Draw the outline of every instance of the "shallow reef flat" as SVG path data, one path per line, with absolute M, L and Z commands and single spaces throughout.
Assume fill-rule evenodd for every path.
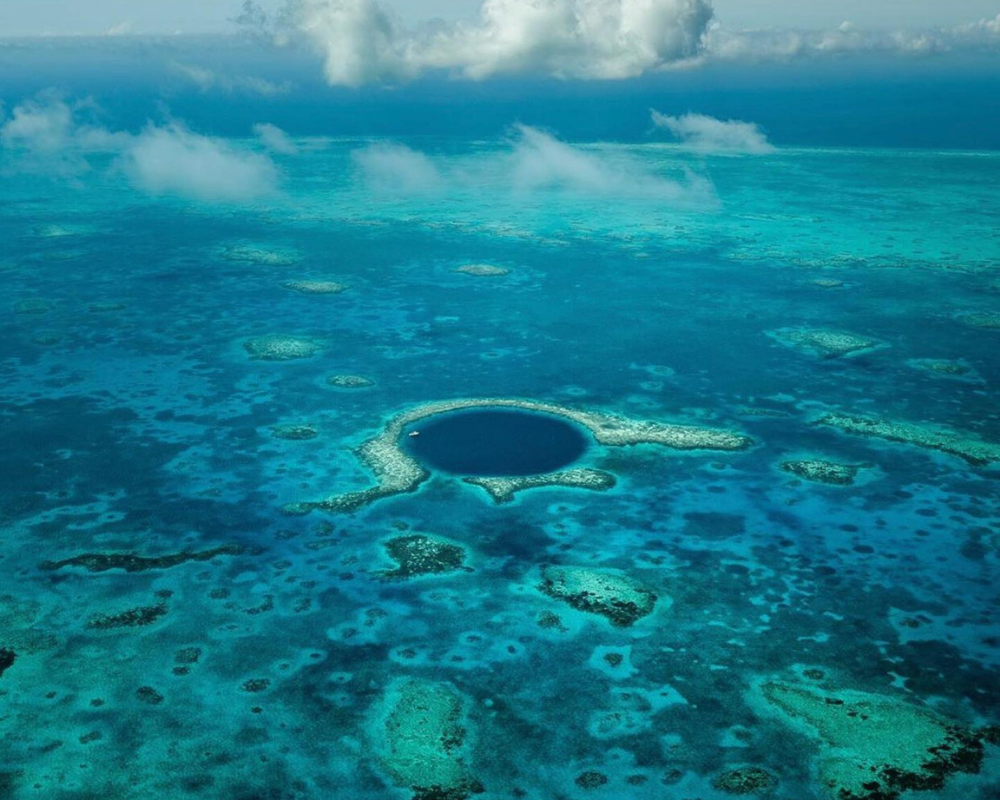
M 577 610 L 605 617 L 615 627 L 626 628 L 652 613 L 659 597 L 652 590 L 631 578 L 613 571 L 573 566 L 546 566 L 542 570 L 538 588 L 543 594 L 563 602 Z
M 853 465 L 819 459 L 803 459 L 782 462 L 779 466 L 782 470 L 795 476 L 811 482 L 830 485 L 847 486 L 853 485 L 859 472 L 870 465 L 863 464 Z
M 238 244 L 221 250 L 221 257 L 229 261 L 268 266 L 291 266 L 299 263 L 301 257 L 298 253 L 288 250 L 281 250 L 250 244 Z
M 606 491 L 614 487 L 617 482 L 615 476 L 605 471 L 587 468 L 583 468 L 536 475 L 509 477 L 467 477 L 462 479 L 466 483 L 483 488 L 497 504 L 512 502 L 518 492 L 536 488 L 558 486 L 569 488 L 586 489 L 594 491 Z
M 455 268 L 454 272 L 480 277 L 499 277 L 509 274 L 510 270 L 506 268 L 488 264 L 467 264 Z
M 820 779 L 832 797 L 842 800 L 893 800 L 908 791 L 941 790 L 952 776 L 962 773 L 979 773 L 984 761 L 984 742 L 995 735 L 992 730 L 971 730 L 905 700 L 856 692 L 824 692 L 777 682 L 768 682 L 759 687 L 764 700 L 792 724 L 813 731 L 823 743 L 820 760 Z
M 469 756 L 472 742 L 469 722 L 466 717 L 467 701 L 450 685 L 419 679 L 402 679 L 388 688 L 379 706 L 374 709 L 370 726 L 372 747 L 379 762 L 395 784 L 412 792 L 413 800 L 460 800 L 483 791 L 483 785 L 473 776 Z
M 754 444 L 752 438 L 739 433 L 700 426 L 678 425 L 571 408 L 550 403 L 510 398 L 474 398 L 439 401 L 418 406 L 392 417 L 380 434 L 361 445 L 357 456 L 376 478 L 376 485 L 369 489 L 332 496 L 322 501 L 294 503 L 286 506 L 286 512 L 296 514 L 308 513 L 315 509 L 344 512 L 354 511 L 383 498 L 414 491 L 431 474 L 401 447 L 400 441 L 407 426 L 424 419 L 441 414 L 475 408 L 512 408 L 566 418 L 586 428 L 600 445 L 619 447 L 640 444 L 654 444 L 681 451 L 708 450 L 731 452 L 746 450 Z
M 845 433 L 911 445 L 956 456 L 975 466 L 985 467 L 1000 460 L 1000 444 L 983 440 L 974 434 L 933 425 L 893 421 L 834 413 L 822 415 L 814 424 L 832 427 Z
M 288 281 L 282 284 L 287 289 L 307 295 L 329 295 L 340 294 L 349 288 L 344 284 L 332 281 L 308 280 L 296 280 L 292 281 Z
M 286 361 L 309 358 L 313 357 L 323 349 L 323 344 L 313 339 L 279 334 L 271 334 L 251 339 L 244 342 L 243 346 L 250 359 L 264 361 Z
M 884 346 L 881 342 L 869 337 L 839 330 L 812 328 L 783 328 L 767 332 L 769 336 L 776 341 L 788 347 L 822 358 L 832 359 L 846 357 L 870 351 Z

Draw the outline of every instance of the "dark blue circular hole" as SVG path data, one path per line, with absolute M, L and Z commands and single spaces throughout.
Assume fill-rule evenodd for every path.
M 586 450 L 588 441 L 582 430 L 571 422 L 551 415 L 505 409 L 475 409 L 438 415 L 420 421 L 409 428 L 405 437 L 406 447 L 413 456 L 432 469 L 465 476 L 522 476 L 546 473 L 565 467 L 580 458 Z

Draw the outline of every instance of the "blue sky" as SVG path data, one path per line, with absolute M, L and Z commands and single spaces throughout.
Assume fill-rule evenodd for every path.
M 232 28 L 228 20 L 238 12 L 240 3 L 236 0 L 106 0 L 4 0 L 0 5 L 0 35 L 75 34 L 99 34 L 115 28 L 142 33 L 219 32 Z M 996 16 L 1000 11 L 1000 0 L 838 0 L 715 0 L 716 17 L 727 26 L 758 27 L 828 28 L 849 20 L 862 27 L 877 28 L 913 28 L 955 25 Z M 412 21 L 434 17 L 455 18 L 475 16 L 480 0 L 385 0 L 385 4 Z M 264 6 L 277 6 L 275 0 L 265 0 Z

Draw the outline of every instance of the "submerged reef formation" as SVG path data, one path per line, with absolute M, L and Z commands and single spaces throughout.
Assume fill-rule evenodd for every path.
M 55 304 L 51 301 L 41 298 L 23 298 L 14 305 L 14 313 L 21 315 L 35 315 L 46 314 L 55 308 Z
M 833 427 L 845 433 L 908 444 L 957 456 L 974 466 L 986 466 L 1000 459 L 1000 444 L 984 441 L 974 434 L 930 425 L 891 421 L 833 413 L 819 417 L 815 424 Z
M 369 388 L 375 385 L 375 381 L 369 378 L 360 375 L 340 374 L 327 376 L 326 381 L 327 385 L 339 389 L 362 389 Z
M 467 477 L 462 480 L 466 483 L 478 486 L 487 491 L 497 504 L 512 502 L 516 493 L 530 489 L 551 486 L 557 486 L 604 491 L 611 489 L 616 485 L 616 478 L 609 473 L 597 469 L 583 468 L 538 475 L 507 477 Z
M 338 294 L 344 291 L 348 288 L 346 285 L 331 281 L 301 280 L 287 281 L 282 285 L 286 288 L 300 293 L 317 295 Z
M 579 410 L 548 403 L 506 398 L 481 398 L 438 401 L 415 407 L 391 418 L 381 433 L 362 444 L 357 453 L 362 462 L 374 474 L 376 485 L 368 489 L 335 495 L 321 501 L 290 504 L 284 508 L 288 514 L 304 514 L 316 509 L 340 512 L 354 511 L 382 498 L 413 491 L 429 477 L 429 472 L 404 450 L 399 441 L 406 427 L 415 422 L 435 415 L 472 408 L 512 408 L 564 417 L 586 428 L 598 443 L 607 446 L 624 446 L 640 444 L 655 444 L 682 451 L 695 450 L 742 451 L 753 445 L 753 440 L 739 433 L 711 428 L 669 424 L 646 420 L 639 420 L 598 412 Z
M 87 623 L 88 628 L 98 630 L 107 630 L 130 627 L 143 627 L 151 624 L 168 612 L 167 606 L 163 603 L 150 606 L 142 606 L 127 610 L 116 614 L 100 615 L 91 618 Z
M 313 339 L 277 334 L 271 334 L 251 339 L 242 345 L 252 360 L 277 361 L 284 361 L 307 358 L 314 356 L 322 349 L 322 345 Z
M 425 575 L 433 575 L 453 572 L 462 568 L 466 559 L 466 552 L 463 547 L 440 539 L 418 534 L 395 537 L 385 542 L 383 546 L 388 556 L 398 564 L 395 568 L 377 573 L 383 580 L 402 580 Z
M 306 424 L 300 424 L 291 423 L 287 424 L 283 424 L 272 427 L 271 432 L 273 437 L 279 439 L 293 441 L 300 441 L 314 439 L 319 435 L 317 430 L 312 425 Z
M 769 332 L 769 336 L 785 346 L 800 350 L 825 359 L 845 357 L 880 347 L 881 343 L 876 340 L 851 333 L 836 330 L 805 328 L 784 328 Z
M 960 360 L 934 359 L 912 359 L 906 363 L 912 367 L 940 376 L 956 378 L 967 378 L 975 374 L 973 369 L 967 364 Z
M 537 589 L 548 596 L 566 603 L 577 610 L 606 617 L 615 627 L 628 627 L 652 612 L 658 599 L 655 593 L 628 577 L 613 572 L 582 567 L 547 566 L 542 569 L 542 580 Z
M 853 485 L 857 474 L 868 465 L 852 465 L 815 459 L 782 462 L 780 466 L 782 470 L 805 480 L 829 485 L 848 486 Z
M 906 790 L 939 790 L 954 773 L 978 773 L 984 757 L 983 735 L 957 726 L 922 708 L 894 698 L 857 692 L 828 693 L 770 681 L 760 688 L 765 701 L 787 721 L 806 726 L 817 734 L 823 743 L 820 779 L 838 800 L 893 800 Z
M 372 732 L 373 745 L 380 762 L 394 783 L 413 792 L 414 800 L 460 800 L 484 792 L 484 787 L 473 775 L 468 757 L 470 735 L 465 710 L 467 704 L 462 696 L 448 685 L 417 679 L 406 679 L 390 687 L 374 713 Z
M 252 246 L 253 245 L 240 244 L 225 249 L 222 253 L 223 258 L 230 261 L 271 266 L 288 266 L 296 264 L 301 260 L 298 255 L 290 251 L 282 251 Z
M 973 327 L 990 330 L 1000 330 L 1000 313 L 989 311 L 981 312 L 970 312 L 960 315 L 959 318 L 964 323 Z
M 748 766 L 728 770 L 715 777 L 712 783 L 713 787 L 728 794 L 741 795 L 760 793 L 771 791 L 777 784 L 775 777 L 765 770 L 758 767 Z
M 468 264 L 457 267 L 454 271 L 460 273 L 466 274 L 474 276 L 487 277 L 503 276 L 509 274 L 510 270 L 505 268 L 487 264 Z
M 81 567 L 90 572 L 102 572 L 118 569 L 131 573 L 168 569 L 189 562 L 205 562 L 222 555 L 238 555 L 244 552 L 243 546 L 232 544 L 202 551 L 194 551 L 186 550 L 181 552 L 152 557 L 145 557 L 130 553 L 87 553 L 58 561 L 47 561 L 40 564 L 40 569 L 54 571 L 66 567 Z
M 16 653 L 12 650 L 6 648 L 0 647 L 0 677 L 15 663 L 16 657 Z
M 811 284 L 820 288 L 839 288 L 845 285 L 844 281 L 838 279 L 828 278 L 818 278 L 810 281 Z

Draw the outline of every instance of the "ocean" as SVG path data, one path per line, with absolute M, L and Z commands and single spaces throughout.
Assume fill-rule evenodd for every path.
M 962 103 L 945 133 L 905 124 L 802 123 L 785 87 L 758 101 L 774 146 L 753 153 L 686 147 L 650 134 L 649 104 L 683 113 L 699 97 L 652 86 L 623 99 L 610 91 L 559 102 L 487 102 L 395 104 L 385 97 L 338 113 L 298 92 L 292 102 L 177 97 L 157 124 L 201 160 L 191 174 L 114 144 L 115 136 L 142 137 L 152 96 L 130 89 L 73 109 L 103 126 L 98 146 L 76 127 L 46 151 L 0 150 L 0 543 L 0 798 L 316 799 L 321 798 L 700 798 L 988 800 L 1000 796 L 1000 406 L 1000 157 L 993 129 Z M 425 420 L 497 407 L 571 426 L 588 444 L 555 473 L 478 477 L 422 464 L 401 442 Z M 248 126 L 271 119 L 290 132 L 268 151 Z M 938 115 L 950 94 L 942 90 L 914 119 Z M 757 101 L 742 87 L 736 101 L 751 119 Z M 880 103 L 838 87 L 858 107 Z M 178 121 L 216 137 L 207 146 Z M 23 97 L 7 87 L 8 113 Z

